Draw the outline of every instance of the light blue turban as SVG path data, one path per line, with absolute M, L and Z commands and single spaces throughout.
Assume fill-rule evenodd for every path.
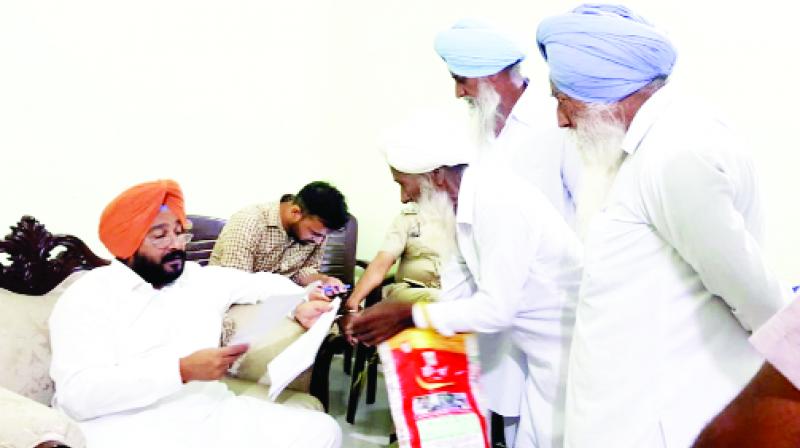
M 566 14 L 545 19 L 538 27 L 537 38 L 540 51 L 550 67 L 550 77 L 556 88 L 571 97 L 590 103 L 614 103 L 640 89 L 656 78 L 669 76 L 676 60 L 676 51 L 668 39 L 642 18 L 623 6 L 598 4 L 585 4 Z
M 455 75 L 470 78 L 475 78 L 493 75 L 516 62 L 521 61 L 526 56 L 513 39 L 486 23 L 475 19 L 462 19 L 449 29 L 441 32 L 436 36 L 434 46 L 437 53 L 446 63 L 450 71 Z

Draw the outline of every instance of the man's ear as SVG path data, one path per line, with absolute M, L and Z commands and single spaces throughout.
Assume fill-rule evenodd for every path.
M 430 172 L 431 176 L 430 176 L 432 183 L 436 186 L 440 188 L 444 188 L 446 181 L 445 170 L 441 168 L 437 168 Z
M 289 209 L 289 213 L 292 219 L 292 222 L 297 222 L 301 219 L 302 219 L 304 215 L 302 210 L 299 205 L 292 203 Z

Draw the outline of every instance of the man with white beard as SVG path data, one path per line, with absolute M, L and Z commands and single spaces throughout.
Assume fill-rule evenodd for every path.
M 570 224 L 574 224 L 575 204 L 573 197 L 579 178 L 580 163 L 574 147 L 565 142 L 564 133 L 548 120 L 550 104 L 528 87 L 528 79 L 521 74 L 520 66 L 526 55 L 514 38 L 489 24 L 475 19 L 463 19 L 435 37 L 434 48 L 446 64 L 455 83 L 455 96 L 467 100 L 472 113 L 478 144 L 486 151 L 502 155 L 517 174 L 540 189 Z
M 475 332 L 485 335 L 509 332 L 515 347 L 520 351 L 525 373 L 524 386 L 518 391 L 512 383 L 493 391 L 481 387 L 481 394 L 490 401 L 496 397 L 491 394 L 518 394 L 521 401 L 519 429 L 513 447 L 561 448 L 567 360 L 580 272 L 581 246 L 576 235 L 544 195 L 524 180 L 510 172 L 506 164 L 485 160 L 473 167 L 460 163 L 467 147 L 441 119 L 426 118 L 413 121 L 396 134 L 406 137 L 387 148 L 387 161 L 399 173 L 427 173 L 437 195 L 448 202 L 451 214 L 455 213 L 455 226 L 459 252 L 465 261 L 464 265 L 449 263 L 443 273 L 441 300 L 432 303 L 380 302 L 353 319 L 349 333 L 367 345 L 377 344 L 408 327 L 431 328 L 448 337 L 458 332 Z M 487 370 L 486 360 L 494 353 L 480 353 L 481 375 Z
M 394 278 L 396 282 L 385 286 L 382 291 L 382 299 L 415 302 L 420 300 L 433 301 L 439 297 L 442 266 L 457 250 L 455 236 L 455 218 L 448 195 L 434 187 L 432 180 L 432 171 L 439 166 L 421 165 L 412 172 L 399 172 L 388 159 L 393 180 L 400 186 L 400 199 L 403 204 L 410 204 L 395 219 L 385 237 L 382 246 L 359 280 L 345 304 L 346 313 L 340 321 L 342 328 L 346 328 L 354 313 L 359 312 L 361 304 L 370 292 L 381 285 L 392 266 L 400 259 Z M 464 148 L 470 145 L 463 128 L 456 127 L 449 129 L 439 129 L 435 135 L 422 135 L 418 132 L 413 138 L 426 139 L 429 145 L 451 144 L 453 139 L 462 139 Z M 457 165 L 468 163 L 474 156 L 469 150 L 452 153 L 448 164 Z M 407 135 L 387 135 L 385 146 L 396 147 L 397 139 L 408 139 Z M 417 117 L 423 120 L 430 119 L 428 115 Z M 348 342 L 355 344 L 355 340 L 348 336 Z M 442 137 L 451 140 L 442 142 Z
M 558 101 L 558 125 L 573 131 L 590 174 L 582 183 L 590 199 L 578 202 L 585 229 L 585 262 L 570 358 L 567 394 L 565 446 L 572 448 L 688 447 L 709 420 L 744 387 L 763 362 L 747 341 L 749 333 L 760 326 L 787 301 L 788 295 L 764 262 L 761 245 L 763 226 L 759 190 L 753 164 L 734 132 L 697 100 L 682 97 L 667 83 L 677 55 L 669 40 L 639 16 L 621 5 L 583 5 L 569 13 L 546 19 L 538 26 L 537 39 L 541 53 L 549 66 L 553 94 Z
M 470 104 L 482 156 L 490 155 L 506 161 L 508 168 L 540 190 L 571 226 L 575 225 L 575 203 L 573 195 L 577 188 L 580 164 L 575 148 L 565 142 L 565 132 L 548 121 L 550 102 L 543 97 L 537 97 L 519 68 L 526 55 L 511 36 L 484 22 L 473 19 L 463 19 L 436 36 L 434 48 L 446 64 L 455 82 L 455 96 L 466 100 Z M 514 392 L 522 387 L 525 374 L 521 354 L 514 352 L 506 336 L 500 334 L 480 337 L 483 353 L 509 351 L 509 356 L 484 373 L 485 385 L 490 392 L 490 409 L 504 417 L 505 439 L 509 446 L 513 446 L 520 405 L 519 398 L 522 394 Z

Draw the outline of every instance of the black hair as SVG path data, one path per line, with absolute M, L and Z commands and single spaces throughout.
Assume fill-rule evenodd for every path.
M 318 217 L 325 227 L 331 230 L 337 230 L 344 227 L 348 219 L 348 209 L 343 194 L 333 186 L 326 182 L 320 181 L 315 181 L 306 185 L 291 199 L 293 203 L 299 206 L 301 210 L 305 215 Z

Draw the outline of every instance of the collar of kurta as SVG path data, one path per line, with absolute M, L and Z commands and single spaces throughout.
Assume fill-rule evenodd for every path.
M 538 104 L 539 102 L 533 93 L 533 88 L 526 78 L 525 82 L 527 86 L 512 108 L 510 114 L 509 112 L 508 120 L 514 120 L 527 125 L 531 125 L 536 116 L 537 109 L 540 105 Z
M 475 173 L 475 168 L 472 166 L 468 166 L 463 171 L 458 194 L 458 202 L 456 214 L 456 220 L 457 224 L 465 224 L 472 225 L 473 219 L 474 200 L 475 190 L 475 181 L 474 177 Z
M 671 86 L 668 83 L 658 90 L 648 99 L 644 103 L 636 113 L 629 127 L 622 144 L 622 148 L 628 155 L 632 155 L 636 150 L 653 125 L 658 119 L 669 105 L 674 101 L 675 94 Z
M 117 283 L 119 287 L 129 290 L 134 290 L 143 286 L 152 286 L 146 282 L 135 272 L 127 265 L 117 260 L 113 260 L 108 268 L 114 271 Z

